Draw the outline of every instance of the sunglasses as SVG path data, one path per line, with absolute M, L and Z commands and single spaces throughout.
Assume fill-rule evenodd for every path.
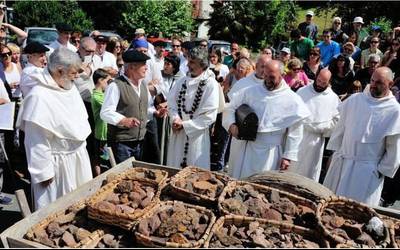
M 181 47 L 181 45 L 172 45 L 172 47 Z
M 379 43 L 379 41 L 372 41 L 369 43 Z
M 12 56 L 12 52 L 7 52 L 5 53 L 1 53 L 1 57 L 3 57 L 3 58 Z

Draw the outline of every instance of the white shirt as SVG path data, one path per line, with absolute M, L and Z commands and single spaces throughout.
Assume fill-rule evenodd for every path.
M 24 69 L 23 69 L 21 77 L 20 86 L 23 97 L 27 96 L 30 91 L 37 83 L 37 81 L 31 79 L 30 75 L 35 73 L 38 72 L 43 72 L 44 68 L 41 68 L 34 65 L 28 62 L 28 63 Z
M 55 50 L 59 48 L 59 47 L 63 47 L 68 49 L 74 52 L 77 52 L 77 48 L 68 41 L 67 46 L 61 44 L 58 40 L 58 39 L 54 41 L 49 45 L 48 46 L 50 49 L 49 54 L 53 53 L 54 51 Z
M 116 113 L 116 109 L 120 99 L 120 91 L 116 83 L 112 82 L 113 83 L 109 84 L 105 91 L 105 97 L 104 102 L 101 109 L 100 115 L 101 119 L 109 124 L 113 125 L 117 125 L 125 116 L 117 112 Z M 146 88 L 148 92 L 148 120 L 152 116 L 155 111 L 151 95 L 148 90 L 148 88 Z M 140 85 L 143 83 L 140 81 L 138 86 L 135 86 L 124 74 L 123 76 L 130 84 L 136 93 L 140 96 Z
M 95 68 L 101 68 L 110 67 L 118 71 L 118 67 L 117 65 L 115 56 L 111 53 L 107 51 L 104 51 L 103 55 L 100 56 L 96 54 L 93 57 L 93 63 Z

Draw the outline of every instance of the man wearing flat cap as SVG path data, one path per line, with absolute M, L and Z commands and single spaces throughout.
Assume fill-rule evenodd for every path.
M 56 26 L 58 34 L 58 38 L 48 46 L 50 49 L 50 54 L 55 50 L 60 47 L 64 47 L 76 53 L 77 49 L 77 48 L 70 43 L 71 34 L 73 30 L 72 26 L 68 24 L 62 23 L 56 24 Z
M 25 47 L 23 52 L 27 55 L 28 63 L 22 72 L 20 84 L 21 91 L 24 97 L 28 94 L 31 89 L 35 86 L 37 81 L 32 79 L 30 76 L 34 73 L 38 72 L 42 72 L 47 64 L 46 52 L 50 49 L 38 42 L 31 42 Z
M 139 160 L 141 159 L 143 142 L 146 131 L 146 125 L 149 116 L 154 112 L 148 108 L 151 106 L 152 99 L 147 87 L 142 81 L 146 74 L 147 68 L 146 61 L 151 58 L 146 55 L 136 50 L 128 50 L 122 55 L 124 62 L 124 74 L 112 81 L 106 90 L 104 102 L 100 113 L 101 119 L 108 123 L 108 141 L 116 155 L 116 159 L 117 163 L 121 162 L 133 156 Z
M 98 35 L 94 37 L 94 39 L 96 43 L 96 50 L 95 54 L 93 58 L 93 63 L 96 67 L 97 68 L 102 68 L 109 72 L 112 76 L 116 76 L 118 72 L 118 68 L 116 59 L 114 55 L 106 50 L 106 47 L 109 40 L 106 36 L 102 35 Z
M 156 68 L 157 69 L 161 72 L 163 70 L 164 64 L 164 60 L 165 52 L 166 42 L 165 42 L 161 40 L 158 40 L 153 43 L 153 44 L 156 53 L 155 54 L 154 61 Z

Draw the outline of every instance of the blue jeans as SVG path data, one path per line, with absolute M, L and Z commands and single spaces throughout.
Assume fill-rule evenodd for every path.
M 129 158 L 133 156 L 137 160 L 142 160 L 142 141 L 135 141 L 131 142 L 121 142 L 113 143 L 112 146 L 113 151 L 115 154 L 115 159 L 117 164 L 124 161 Z

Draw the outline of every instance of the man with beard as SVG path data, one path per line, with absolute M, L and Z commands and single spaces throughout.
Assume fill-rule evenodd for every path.
M 244 178 L 263 171 L 274 170 L 287 170 L 293 161 L 297 161 L 298 148 L 302 137 L 302 124 L 304 119 L 311 114 L 299 96 L 293 92 L 283 79 L 283 64 L 275 60 L 270 60 L 265 64 L 264 73 L 264 84 L 258 84 L 238 93 L 226 108 L 223 119 L 224 126 L 229 128 L 229 133 L 236 138 L 238 137 L 238 127 L 235 122 L 235 111 L 243 104 L 249 105 L 254 111 L 258 117 L 259 124 L 255 141 L 246 141 L 241 148 L 231 149 L 229 162 L 235 157 L 235 166 L 231 171 L 231 176 L 235 178 Z
M 91 167 L 88 153 L 86 149 L 86 138 L 91 132 L 84 104 L 73 82 L 78 76 L 78 72 L 81 66 L 81 61 L 76 53 L 64 48 L 58 48 L 51 54 L 47 68 L 42 72 L 37 72 L 31 75 L 31 79 L 36 79 L 37 83 L 25 98 L 18 120 L 19 127 L 25 132 L 25 145 L 28 167 L 30 173 L 35 209 L 44 207 L 67 193 L 72 191 L 92 178 Z
M 377 206 L 379 202 L 384 182 L 384 176 L 393 178 L 400 164 L 400 106 L 391 92 L 390 88 L 393 84 L 393 73 L 388 67 L 381 67 L 376 69 L 371 78 L 370 83 L 365 89 L 363 93 L 354 94 L 345 101 L 340 107 L 340 119 L 335 129 L 327 146 L 328 149 L 336 151 L 333 155 L 331 164 L 323 184 L 338 195 L 345 196 L 373 206 Z
M 168 147 L 167 162 L 168 166 L 179 167 L 183 168 L 189 165 L 197 166 L 206 169 L 210 170 L 210 141 L 209 128 L 216 120 L 219 104 L 219 84 L 215 79 L 214 73 L 208 69 L 209 63 L 207 49 L 196 47 L 189 51 L 188 62 L 189 75 L 178 80 L 172 88 L 169 96 L 167 100 L 169 105 L 168 110 L 172 125 L 173 132 Z
M 325 137 L 329 137 L 339 119 L 339 115 L 338 106 L 340 103 L 338 96 L 334 93 L 330 87 L 331 72 L 327 69 L 323 69 L 318 74 L 315 82 L 300 89 L 296 92 L 302 99 L 312 114 L 304 121 L 303 130 L 303 138 L 299 147 L 298 161 L 294 162 L 293 166 L 290 167 L 292 171 L 318 182 L 321 171 L 322 159 L 325 141 Z

